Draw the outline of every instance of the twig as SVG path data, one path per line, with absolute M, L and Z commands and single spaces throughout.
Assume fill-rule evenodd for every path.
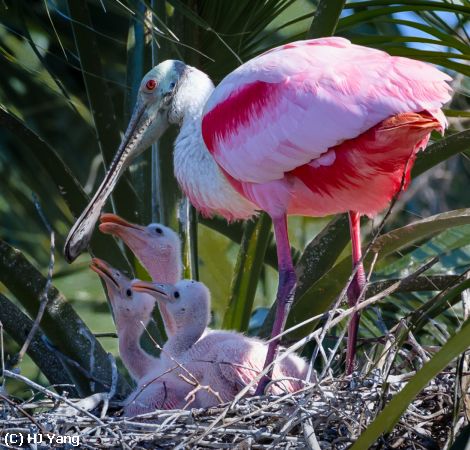
M 330 321 L 329 325 L 321 329 L 316 330 L 286 349 L 286 351 L 280 354 L 278 358 L 267 367 L 247 386 L 240 392 L 234 400 L 235 402 L 242 398 L 253 384 L 256 383 L 258 378 L 266 373 L 267 373 L 271 366 L 279 362 L 312 340 L 326 329 L 327 331 L 335 326 L 345 318 L 355 312 L 355 308 L 359 311 L 379 301 L 392 293 L 397 289 L 398 289 L 402 282 L 410 277 L 417 276 L 437 262 L 439 257 L 435 257 L 415 272 L 408 277 L 397 282 L 382 292 L 370 298 L 356 304 L 355 306 L 348 309 L 339 314 L 335 318 Z
M 317 439 L 316 436 L 315 432 L 311 419 L 307 419 L 303 424 L 303 432 L 306 442 L 307 446 L 309 450 L 319 450 L 321 449 Z
M 19 411 L 33 423 L 44 435 L 49 433 L 33 418 L 35 417 L 32 416 L 19 405 L 15 403 L 7 397 L 2 394 L 0 394 L 0 398 L 4 401 L 11 405 L 11 406 Z
M 116 393 L 118 377 L 118 373 L 115 359 L 111 353 L 108 353 L 108 358 L 110 362 L 112 370 L 112 377 L 111 386 L 109 391 L 104 397 L 103 401 L 103 405 L 100 416 L 102 419 L 106 416 L 108 409 L 109 405 L 109 401 L 113 398 Z
M 20 405 L 51 433 L 61 436 L 66 435 L 80 436 L 79 447 L 84 449 L 131 448 L 204 448 L 244 450 L 248 448 L 263 450 L 275 448 L 294 450 L 328 448 L 348 448 L 381 408 L 379 393 L 385 382 L 381 377 L 355 377 L 355 388 L 351 390 L 351 384 L 347 378 L 331 378 L 298 392 L 280 396 L 246 397 L 228 411 L 225 404 L 208 409 L 178 410 L 158 410 L 132 418 L 104 417 L 104 428 L 94 420 L 80 414 L 64 416 L 62 407 L 34 415 L 29 411 L 34 408 L 47 408 L 43 401 Z M 447 419 L 452 406 L 451 394 L 455 383 L 455 372 L 447 370 L 438 375 L 411 404 L 395 427 L 381 439 L 380 446 L 388 448 L 427 448 L 430 438 L 442 442 L 451 435 L 452 422 Z M 0 416 L 0 428 L 3 433 L 31 433 L 31 421 L 22 414 L 11 415 L 9 407 Z M 399 377 L 390 377 L 388 383 L 391 395 L 397 394 L 406 382 L 403 374 Z M 225 411 L 225 420 L 213 428 L 203 439 L 199 436 L 213 426 L 214 417 Z M 462 426 L 464 418 L 460 418 L 455 429 Z
M 32 388 L 42 393 L 48 397 L 58 401 L 61 401 L 72 407 L 78 411 L 92 419 L 100 425 L 105 427 L 105 423 L 99 418 L 94 415 L 88 411 L 78 406 L 71 401 L 65 397 L 53 392 L 21 375 L 11 371 L 4 369 L 4 377 L 15 379 L 23 382 Z
M 30 331 L 25 341 L 16 358 L 18 364 L 21 362 L 38 329 L 46 308 L 48 301 L 48 293 L 51 286 L 55 260 L 55 234 L 46 217 L 41 207 L 37 196 L 33 193 L 33 201 L 37 211 L 42 221 L 50 235 L 50 258 L 46 282 L 43 291 L 40 296 L 39 303 L 40 301 L 39 309 Z
M 2 374 L 1 372 L 2 380 L 1 389 L 3 392 L 5 385 L 5 379 L 4 374 L 5 366 L 4 351 L 4 347 L 3 330 L 4 332 L 3 325 L 3 324 L 0 320 L 0 352 L 1 366 Z

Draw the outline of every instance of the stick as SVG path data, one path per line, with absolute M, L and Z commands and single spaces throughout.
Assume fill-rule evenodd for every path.
M 50 235 L 50 258 L 46 283 L 39 300 L 40 304 L 38 312 L 30 331 L 24 343 L 17 356 L 17 365 L 21 362 L 29 347 L 38 329 L 46 308 L 48 301 L 48 292 L 51 286 L 55 260 L 55 234 L 43 212 L 37 197 L 34 193 L 33 195 L 33 201 L 37 211 L 42 221 Z
M 78 411 L 92 419 L 100 425 L 104 427 L 105 423 L 100 419 L 88 411 L 76 405 L 71 401 L 65 397 L 55 393 L 21 375 L 16 373 L 9 370 L 4 370 L 4 377 L 15 379 L 23 382 L 32 388 L 35 389 L 48 397 L 58 401 L 61 401 L 65 403 Z

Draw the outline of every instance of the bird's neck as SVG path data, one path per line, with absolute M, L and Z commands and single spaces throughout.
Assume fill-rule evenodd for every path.
M 143 350 L 140 344 L 140 338 L 144 329 L 143 325 L 137 320 L 133 321 L 126 318 L 116 322 L 118 332 L 119 344 L 119 351 L 123 362 L 132 377 L 137 381 L 147 374 L 157 360 Z
M 175 334 L 169 338 L 164 347 L 164 353 L 174 356 L 178 356 L 183 354 L 190 350 L 193 345 L 197 342 L 204 333 L 206 326 L 202 324 L 192 323 L 190 326 L 180 327 L 176 330 Z
M 205 104 L 212 93 L 214 89 L 214 85 L 210 79 L 206 74 L 191 66 L 187 66 L 184 74 L 180 82 L 180 86 L 178 89 L 172 102 L 169 118 L 170 122 L 179 125 L 183 128 L 191 122 L 196 121 L 200 122 Z
M 229 220 L 250 218 L 255 212 L 255 207 L 239 195 L 229 183 L 203 142 L 201 124 L 204 108 L 207 101 L 214 89 L 213 85 L 209 78 L 195 69 L 187 79 L 186 84 L 180 87 L 181 98 L 177 97 L 175 102 L 180 115 L 175 115 L 171 121 L 180 125 L 180 132 L 175 140 L 174 153 L 174 167 L 175 175 L 180 186 L 194 207 L 204 216 L 220 215 Z
M 149 274 L 153 280 L 157 280 L 162 283 L 176 283 L 182 279 L 182 266 L 180 257 L 175 256 L 175 253 L 171 251 L 165 253 L 160 250 L 157 259 L 153 252 L 143 252 L 139 254 L 139 258 L 143 264 L 148 270 Z M 180 254 L 178 250 L 177 254 Z
M 159 309 L 160 313 L 164 326 L 166 335 L 168 339 L 175 334 L 176 330 L 176 328 L 173 317 L 172 316 L 165 305 L 159 302 L 158 301 L 157 306 Z M 155 279 L 160 280 L 160 278 L 152 278 Z
M 205 157 L 210 156 L 202 141 L 201 123 L 204 107 L 214 88 L 212 81 L 202 72 L 192 67 L 188 67 L 189 72 L 186 77 L 174 100 L 174 111 L 179 111 L 169 120 L 180 125 L 180 132 L 175 141 L 175 153 L 182 153 L 191 154 L 197 157 Z
M 173 111 L 170 115 L 170 122 L 180 125 L 180 131 L 175 141 L 175 162 L 182 160 L 195 162 L 202 159 L 212 158 L 203 143 L 201 128 L 201 123 L 204 107 L 208 99 L 214 90 L 214 85 L 207 75 L 197 69 L 188 66 L 181 85 L 176 94 L 173 103 Z M 178 165 L 174 167 L 180 167 L 180 163 Z

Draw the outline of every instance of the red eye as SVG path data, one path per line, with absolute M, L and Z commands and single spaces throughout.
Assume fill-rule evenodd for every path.
M 146 88 L 149 90 L 153 90 L 156 86 L 157 84 L 155 80 L 153 79 L 151 79 L 146 82 Z

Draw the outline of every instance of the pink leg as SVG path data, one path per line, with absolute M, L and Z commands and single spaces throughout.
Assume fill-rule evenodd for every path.
M 347 374 L 351 374 L 354 370 L 354 366 L 356 350 L 357 335 L 359 323 L 360 315 L 359 313 L 354 313 L 349 323 L 347 343 L 347 347 L 346 370 Z M 360 213 L 349 211 L 350 232 L 352 241 L 352 255 L 353 269 L 358 264 L 362 256 L 360 229 Z M 365 274 L 363 264 L 361 262 L 354 278 L 348 289 L 348 302 L 350 307 L 354 306 L 357 302 L 362 291 L 365 285 Z
M 274 232 L 276 240 L 278 261 L 279 279 L 278 290 L 276 300 L 276 313 L 273 327 L 271 337 L 276 336 L 282 332 L 292 302 L 297 280 L 292 260 L 287 227 L 287 219 L 285 215 L 273 219 Z M 275 359 L 280 339 L 277 339 L 270 342 L 265 362 L 264 367 L 268 365 Z M 268 375 L 263 377 L 260 381 L 256 390 L 255 395 L 259 395 L 263 394 L 267 383 L 270 381 L 270 371 Z

